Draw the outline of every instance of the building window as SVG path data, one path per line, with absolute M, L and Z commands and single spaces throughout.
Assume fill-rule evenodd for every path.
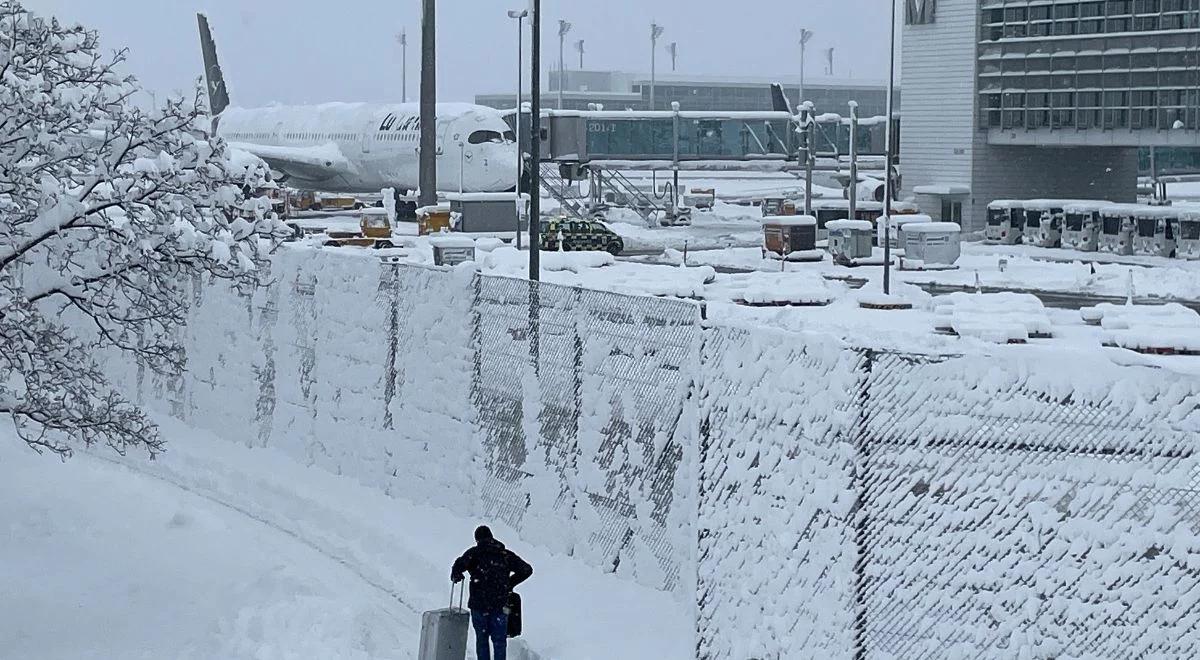
M 935 18 L 936 0 L 905 0 L 905 24 L 912 25 L 931 24 L 935 22 Z
M 943 198 L 941 204 L 941 220 L 945 222 L 953 222 L 962 223 L 962 211 L 963 203 L 960 201 L 953 201 L 947 198 Z

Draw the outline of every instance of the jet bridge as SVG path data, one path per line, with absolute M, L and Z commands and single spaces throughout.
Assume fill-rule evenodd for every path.
M 543 180 L 543 186 L 561 203 L 565 211 L 582 216 L 588 209 L 564 193 L 574 181 L 588 180 L 591 184 L 591 206 L 599 205 L 603 186 L 619 187 L 620 171 L 644 169 L 679 172 L 693 170 L 730 171 L 794 171 L 818 167 L 817 157 L 837 164 L 828 169 L 840 170 L 840 159 L 849 152 L 850 119 L 831 113 L 813 115 L 813 161 L 806 164 L 805 131 L 801 130 L 802 116 L 785 111 L 671 111 L 543 110 L 539 165 L 545 176 L 548 166 L 557 168 L 557 175 Z M 656 216 L 673 225 L 674 211 L 679 205 L 677 180 L 662 201 L 634 191 L 625 191 L 650 225 Z M 859 123 L 859 156 L 884 153 L 882 136 L 886 122 L 881 118 L 863 118 Z M 515 126 L 515 109 L 508 118 Z M 529 126 L 526 113 L 520 118 Z
M 668 161 L 672 163 L 703 161 L 795 161 L 801 143 L 795 130 L 795 117 L 786 112 L 603 111 L 548 111 L 545 120 L 548 128 L 547 141 L 543 142 L 542 160 L 586 164 L 594 160 L 621 161 Z

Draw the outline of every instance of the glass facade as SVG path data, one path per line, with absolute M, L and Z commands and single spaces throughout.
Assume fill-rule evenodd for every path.
M 681 160 L 736 159 L 757 156 L 772 156 L 785 157 L 796 152 L 797 145 L 794 132 L 788 130 L 787 122 L 754 120 L 703 120 L 681 119 L 679 123 L 678 152 Z M 673 119 L 587 119 L 586 123 L 587 153 L 593 159 L 651 158 L 668 160 L 673 158 L 676 149 Z
M 771 92 L 768 83 L 749 85 L 740 83 L 658 82 L 655 86 L 655 103 L 658 110 L 670 110 L 672 102 L 679 102 L 681 110 L 710 111 L 764 111 L 772 109 Z M 886 90 L 882 87 L 864 85 L 860 87 L 849 87 L 814 84 L 806 86 L 805 99 L 813 102 L 818 112 L 829 112 L 848 115 L 848 102 L 852 100 L 859 102 L 860 117 L 883 116 L 886 112 Z M 640 80 L 633 86 L 633 92 L 641 94 L 644 107 L 649 108 L 650 86 L 648 80 Z M 784 87 L 790 99 L 794 104 L 800 90 L 796 86 Z M 897 92 L 897 108 L 899 108 L 899 92 Z
M 978 77 L 980 127 L 987 129 L 1117 130 L 1154 131 L 1200 129 L 1200 0 L 981 0 L 981 15 Z

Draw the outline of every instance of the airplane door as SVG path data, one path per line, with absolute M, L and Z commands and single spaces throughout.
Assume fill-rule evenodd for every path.
M 362 153 L 367 154 L 371 152 L 371 148 L 370 143 L 372 136 L 369 131 L 364 131 L 361 135 L 361 147 Z
M 443 153 L 447 153 L 449 145 L 448 142 L 449 137 L 448 133 L 450 126 L 450 121 L 438 122 L 437 127 L 437 135 L 438 155 L 442 155 Z

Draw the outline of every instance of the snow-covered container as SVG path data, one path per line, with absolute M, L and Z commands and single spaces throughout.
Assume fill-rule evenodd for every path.
M 1181 258 L 1190 259 L 1200 259 L 1200 211 L 1186 211 L 1180 214 L 1178 232 L 1176 236 L 1176 255 Z
M 817 221 L 815 217 L 804 215 L 792 216 L 769 216 L 762 219 L 763 238 L 762 251 L 763 258 L 781 259 L 791 261 L 819 261 L 823 258 L 824 252 L 816 248 Z
M 470 261 L 475 261 L 475 243 L 471 238 L 463 236 L 445 235 L 435 235 L 429 239 L 433 250 L 434 264 L 438 266 L 453 266 Z
M 1142 207 L 1134 204 L 1114 204 L 1103 207 L 1100 211 L 1101 215 L 1101 227 L 1099 241 L 1099 251 L 1122 255 L 1128 255 L 1133 254 L 1133 242 L 1135 215 Z
M 924 223 L 911 223 L 905 226 L 904 233 L 905 242 L 904 246 L 905 254 L 901 263 L 903 268 L 916 270 L 927 269 L 941 269 L 953 267 L 961 253 L 961 228 L 959 224 L 948 222 L 926 222 Z
M 756 273 L 752 283 L 734 295 L 734 301 L 740 305 L 756 307 L 773 306 L 824 306 L 833 301 L 837 290 L 819 278 L 808 278 L 795 273 Z
M 828 222 L 847 218 L 874 222 L 883 215 L 883 203 L 871 201 L 855 201 L 855 218 L 850 218 L 849 211 L 849 200 L 843 199 L 819 199 L 812 202 L 813 215 L 818 219 L 818 240 L 826 238 L 827 234 L 826 226 Z
M 864 220 L 839 219 L 827 223 L 828 239 L 827 249 L 835 261 L 844 262 L 871 257 L 873 248 L 873 227 L 871 222 Z
M 1014 200 L 996 200 L 989 203 L 987 211 L 987 225 L 984 238 L 990 243 L 1013 245 L 1021 242 L 1025 218 L 1022 202 Z
M 1075 202 L 1064 207 L 1064 220 L 1060 246 L 1085 252 L 1094 252 L 1098 250 L 1101 224 L 1101 209 L 1110 204 L 1107 202 Z
M 880 218 L 877 224 L 877 230 L 876 244 L 880 246 L 884 245 L 885 224 L 888 232 L 891 250 L 903 250 L 905 245 L 904 236 L 904 226 L 911 224 L 933 222 L 932 216 L 922 214 L 893 214 L 889 223 L 885 218 Z
M 1105 331 L 1104 344 L 1144 353 L 1161 354 L 1200 354 L 1200 313 L 1177 303 L 1170 303 L 1162 305 L 1120 305 L 1104 303 L 1098 305 L 1081 309 L 1081 316 L 1088 324 L 1099 324 Z
M 976 293 L 957 292 L 935 297 L 932 302 L 935 331 L 973 337 L 997 343 L 1022 343 L 1031 338 L 1050 338 L 1054 335 L 1051 322 L 1041 300 L 1031 294 L 1007 292 L 993 293 Z
M 1134 254 L 1168 257 L 1174 256 L 1176 249 L 1176 237 L 1179 227 L 1180 212 L 1176 209 L 1168 206 L 1147 206 L 1139 208 L 1134 217 Z
M 416 211 L 418 222 L 418 235 L 425 235 L 451 230 L 451 217 L 452 211 L 448 203 L 419 207 Z
M 518 199 L 517 193 L 507 192 L 498 193 L 450 193 L 445 196 L 451 212 L 460 214 L 460 219 L 456 231 L 468 233 L 483 233 L 516 232 L 518 228 L 517 201 L 528 202 L 528 195 L 522 193 Z

